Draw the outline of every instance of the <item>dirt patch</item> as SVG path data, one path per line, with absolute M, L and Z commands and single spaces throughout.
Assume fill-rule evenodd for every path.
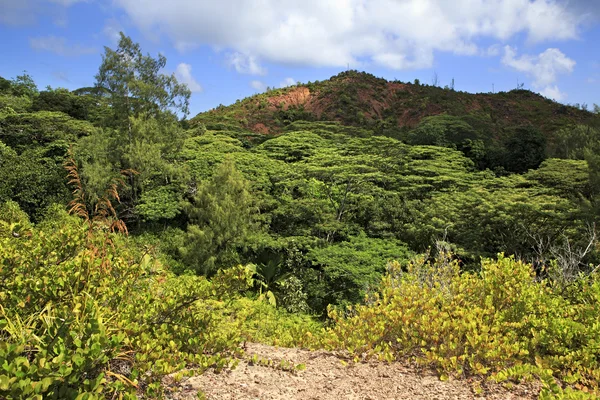
M 256 133 L 263 134 L 268 135 L 270 132 L 269 128 L 262 123 L 256 123 L 252 128 L 251 130 Z
M 217 373 L 209 371 L 200 376 L 186 379 L 176 384 L 168 385 L 173 392 L 167 397 L 174 400 L 197 399 L 198 392 L 203 392 L 208 400 L 227 399 L 247 400 L 252 399 L 281 400 L 396 399 L 524 399 L 536 398 L 538 391 L 530 386 L 518 386 L 510 391 L 496 385 L 486 387 L 482 394 L 476 395 L 470 382 L 459 380 L 441 382 L 436 375 L 429 371 L 419 371 L 412 367 L 398 363 L 387 364 L 378 362 L 354 363 L 329 352 L 279 348 L 257 344 L 249 344 L 246 357 L 234 370 Z M 304 364 L 306 369 L 300 371 L 293 371 L 293 365 Z M 251 362 L 252 358 L 260 360 L 255 363 Z
M 289 90 L 285 93 L 281 95 L 268 98 L 269 107 L 272 111 L 276 110 L 280 105 L 284 111 L 285 110 L 292 106 L 298 107 L 303 105 L 310 99 L 311 95 L 310 90 L 306 87 L 298 87 Z
M 411 85 L 405 83 L 395 82 L 391 81 L 393 82 L 387 82 L 387 90 L 392 93 L 399 90 L 402 91 L 406 91 L 410 92 L 410 89 L 409 91 Z

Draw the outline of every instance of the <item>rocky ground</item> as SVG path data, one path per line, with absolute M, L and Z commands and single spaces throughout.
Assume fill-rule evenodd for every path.
M 538 389 L 531 385 L 518 385 L 509 391 L 498 385 L 487 385 L 480 391 L 476 382 L 467 380 L 452 380 L 443 382 L 432 372 L 399 363 L 389 363 L 373 362 L 355 363 L 333 353 L 321 351 L 311 351 L 293 348 L 279 348 L 257 344 L 248 344 L 246 355 L 235 369 L 219 372 L 209 371 L 200 376 L 184 379 L 178 382 L 171 379 L 165 380 L 170 399 L 177 400 L 202 398 L 198 393 L 204 393 L 205 398 L 211 400 L 243 399 L 286 400 L 327 400 L 350 399 L 354 400 L 379 399 L 529 399 L 537 397 Z

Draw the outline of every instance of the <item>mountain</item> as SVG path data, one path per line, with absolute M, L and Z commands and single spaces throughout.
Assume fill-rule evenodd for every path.
M 215 109 L 199 114 L 190 121 L 192 125 L 204 124 L 208 129 L 244 130 L 260 134 L 277 134 L 285 130 L 286 126 L 297 120 L 320 121 L 337 121 L 344 125 L 356 126 L 371 129 L 376 133 L 394 137 L 401 137 L 419 124 L 424 118 L 444 114 L 460 118 L 489 138 L 501 138 L 504 132 L 518 126 L 535 126 L 551 143 L 557 131 L 571 125 L 600 125 L 600 116 L 575 107 L 560 104 L 528 90 L 513 90 L 509 92 L 473 94 L 424 84 L 385 80 L 364 72 L 346 71 L 324 81 L 297 85 L 286 88 L 269 90 L 265 93 L 252 96 L 229 106 L 220 106 Z

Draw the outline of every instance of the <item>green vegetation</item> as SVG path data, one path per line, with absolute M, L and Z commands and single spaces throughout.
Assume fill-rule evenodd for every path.
M 397 263 L 391 263 L 380 288 L 366 304 L 355 307 L 348 317 L 334 311 L 330 314 L 336 324 L 323 335 L 325 347 L 348 350 L 358 360 L 362 357 L 375 356 L 382 360 L 409 359 L 421 364 L 435 367 L 443 380 L 453 376 L 482 375 L 498 382 L 538 377 L 545 383 L 540 398 L 594 398 L 593 394 L 586 397 L 587 388 L 597 388 L 600 375 L 598 338 L 600 331 L 597 315 L 600 293 L 600 278 L 597 273 L 581 277 L 568 283 L 548 280 L 537 281 L 531 266 L 501 255 L 497 261 L 483 259 L 478 273 L 461 273 L 458 263 L 449 258 L 449 253 L 442 251 L 433 263 L 421 259 L 404 267 Z M 556 383 L 563 382 L 572 385 L 564 389 Z M 572 387 L 584 390 L 576 395 Z
M 223 368 L 232 364 L 234 356 L 241 353 L 240 343 L 251 340 L 273 342 L 286 346 L 300 342 L 305 331 L 312 329 L 317 332 L 318 325 L 305 317 L 287 315 L 264 302 L 243 297 L 242 293 L 253 285 L 252 269 L 241 266 L 219 272 L 211 282 L 200 276 L 176 276 L 165 267 L 153 248 L 136 246 L 120 234 L 110 232 L 106 219 L 95 218 L 87 223 L 56 208 L 35 228 L 24 231 L 27 221 L 10 224 L 12 232 L 18 231 L 21 237 L 8 236 L 0 239 L 0 278 L 3 283 L 0 293 L 0 357 L 2 364 L 0 375 L 0 393 L 6 399 L 40 398 L 111 398 L 114 394 L 135 399 L 136 392 L 154 398 L 163 393 L 159 378 L 172 372 L 199 373 L 208 367 Z M 3 210 L 2 219 L 8 214 Z
M 173 77 L 162 73 L 167 59 L 143 54 L 138 45 L 122 35 L 117 51 L 107 48 L 93 88 L 39 90 L 27 74 L 0 83 L 0 397 L 9 399 L 162 397 L 161 377 L 171 373 L 190 374 L 233 366 L 245 340 L 288 346 L 324 347 L 387 360 L 410 359 L 438 369 L 441 377 L 476 375 L 499 381 L 535 378 L 544 382 L 543 396 L 580 396 L 599 392 L 600 297 L 599 254 L 596 225 L 600 212 L 600 115 L 557 104 L 527 91 L 473 95 L 417 84 L 387 81 L 350 70 L 329 80 L 264 93 L 186 120 L 190 92 Z

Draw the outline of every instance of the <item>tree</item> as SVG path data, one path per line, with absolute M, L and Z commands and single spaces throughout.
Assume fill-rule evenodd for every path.
M 0 93 L 9 93 L 11 92 L 11 88 L 12 86 L 10 81 L 0 76 Z
M 562 197 L 574 200 L 580 200 L 582 196 L 586 199 L 591 198 L 590 177 L 590 173 L 587 162 L 583 160 L 569 160 L 552 158 L 544 161 L 539 168 L 530 171 L 524 176 L 529 180 L 537 182 L 543 185 L 548 189 Z
M 0 142 L 0 175 L 2 179 L 0 183 L 0 203 L 11 200 L 16 202 L 36 223 L 42 215 L 47 207 L 54 203 L 66 204 L 70 195 L 66 182 L 66 173 L 62 165 L 66 148 L 59 142 L 44 148 L 32 148 L 19 155 L 9 147 Z
M 191 92 L 186 85 L 178 82 L 174 74 L 167 75 L 160 72 L 166 65 L 166 57 L 160 53 L 156 59 L 148 55 L 143 55 L 139 44 L 135 43 L 121 32 L 118 47 L 115 51 L 105 46 L 105 53 L 102 58 L 102 63 L 96 76 L 96 85 L 99 90 L 105 89 L 109 94 L 109 102 L 112 108 L 115 125 L 120 128 L 125 128 L 131 133 L 129 118 L 133 116 L 157 117 L 179 111 L 186 115 L 188 110 Z
M 591 194 L 591 199 L 592 213 L 597 219 L 600 214 L 600 156 L 594 147 L 590 148 L 585 148 L 585 159 L 587 163 L 588 167 L 589 175 L 589 182 Z
M 407 140 L 409 144 L 418 145 L 433 145 L 447 147 L 454 147 L 460 149 L 466 140 L 477 140 L 480 136 L 476 130 L 468 123 L 459 117 L 444 114 L 424 118 L 414 130 L 408 135 Z
M 545 152 L 546 140 L 543 134 L 537 128 L 530 126 L 523 126 L 515 129 L 505 142 L 506 153 L 505 162 L 505 169 L 512 172 L 521 173 L 526 172 L 530 169 L 537 168 L 546 158 Z
M 562 158 L 581 160 L 585 159 L 585 149 L 595 145 L 595 143 L 600 142 L 600 129 L 596 129 L 588 125 L 579 124 L 574 126 L 569 126 L 559 130 L 555 134 L 555 139 L 552 147 L 550 150 L 552 156 Z
M 360 303 L 368 289 L 376 287 L 380 280 L 388 262 L 396 260 L 401 262 L 409 260 L 412 255 L 404 243 L 391 239 L 386 240 L 361 236 L 349 237 L 349 240 L 324 247 L 312 249 L 307 256 L 315 267 L 323 271 L 323 278 L 327 283 L 328 290 L 324 293 L 311 293 L 311 303 L 314 308 L 324 308 L 328 304 Z M 320 307 L 316 304 L 320 303 Z
M 519 175 L 513 175 L 509 177 L 486 179 L 466 190 L 434 193 L 432 199 L 412 203 L 413 220 L 404 226 L 404 241 L 412 245 L 413 250 L 431 243 L 444 236 L 446 241 L 458 246 L 455 252 L 465 262 L 475 265 L 480 256 L 489 257 L 501 252 L 517 255 L 525 259 L 531 259 L 533 243 L 532 234 L 553 240 L 564 234 L 571 238 L 576 238 L 584 225 L 576 202 L 535 186 L 524 177 Z
M 13 79 L 11 84 L 12 88 L 12 94 L 15 96 L 22 96 L 33 97 L 38 94 L 38 89 L 32 77 L 24 70 L 23 75 L 20 75 Z
M 436 87 L 439 86 L 439 78 L 437 72 L 438 71 L 434 71 L 433 73 L 432 80 L 432 86 Z
M 217 168 L 212 178 L 206 182 L 200 187 L 191 204 L 185 208 L 190 221 L 187 231 L 186 245 L 181 250 L 183 258 L 187 265 L 200 274 L 209 276 L 217 272 L 219 268 L 231 267 L 239 263 L 238 247 L 242 247 L 251 233 L 257 230 L 255 221 L 257 213 L 252 196 L 249 190 L 249 184 L 236 169 L 231 158 L 226 158 L 224 162 Z
M 123 158 L 127 166 L 136 172 L 132 179 L 135 198 L 139 197 L 139 201 L 136 205 L 136 213 L 143 217 L 146 221 L 166 219 L 172 218 L 179 214 L 181 202 L 181 196 L 187 181 L 187 176 L 180 162 L 181 156 L 180 152 L 184 142 L 185 132 L 173 121 L 169 123 L 161 123 L 156 119 L 145 120 L 140 118 L 131 118 L 133 141 L 125 147 Z
M 40 146 L 47 146 L 59 141 L 66 143 L 72 143 L 76 141 L 78 137 L 87 136 L 93 134 L 97 129 L 86 121 L 82 121 L 76 120 L 60 112 L 41 111 L 34 113 L 25 113 L 8 115 L 0 119 L 0 138 L 4 143 L 20 153 L 28 149 Z
M 98 116 L 109 109 L 105 103 L 98 96 L 86 95 L 78 95 L 66 89 L 62 88 L 53 89 L 49 86 L 46 90 L 42 91 L 34 99 L 31 107 L 32 111 L 59 111 L 79 120 L 86 120 L 94 122 L 102 122 Z
M 173 152 L 181 147 L 183 135 L 177 124 L 177 112 L 187 113 L 191 93 L 187 86 L 178 82 L 174 74 L 168 75 L 161 72 L 166 66 L 166 57 L 160 54 L 156 58 L 143 54 L 139 45 L 122 33 L 117 50 L 106 47 L 96 79 L 96 89 L 84 88 L 76 92 L 81 95 L 92 94 L 108 103 L 110 120 L 105 122 L 106 127 L 96 142 L 103 144 L 98 152 L 110 150 L 110 162 L 101 162 L 101 168 L 95 168 L 95 160 L 107 160 L 107 154 L 95 154 L 95 150 L 80 147 L 80 151 L 87 153 L 88 166 L 84 166 L 82 174 L 99 182 L 109 181 L 121 171 L 128 171 L 128 186 L 122 193 L 123 206 L 128 212 L 127 219 L 139 220 L 139 211 L 145 213 L 144 217 L 154 220 L 177 214 L 178 208 L 173 202 L 178 202 L 178 196 L 174 196 L 167 190 L 160 189 L 161 183 L 168 186 L 176 174 L 168 163 L 173 161 Z M 168 206 L 162 209 L 158 203 L 166 198 L 169 202 Z M 136 211 L 142 197 L 146 204 Z M 155 189 L 154 193 L 144 193 L 147 189 Z

